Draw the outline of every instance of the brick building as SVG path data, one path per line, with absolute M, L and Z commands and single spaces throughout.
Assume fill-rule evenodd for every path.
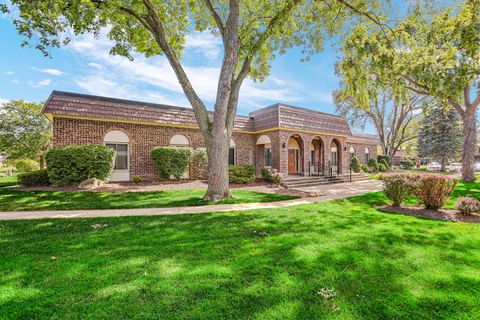
M 194 148 L 203 147 L 203 140 L 192 109 L 157 104 L 64 92 L 53 91 L 44 108 L 43 113 L 53 124 L 53 146 L 92 144 L 105 144 L 117 150 L 116 165 L 111 177 L 112 181 L 130 180 L 133 176 L 140 176 L 145 180 L 155 179 L 154 165 L 150 155 L 152 148 L 159 146 L 188 146 Z M 301 175 L 322 174 L 331 170 L 340 173 L 346 172 L 352 156 L 356 156 L 364 164 L 371 156 L 376 158 L 378 140 L 375 135 L 353 133 L 345 119 L 334 115 L 282 104 L 276 104 L 251 113 L 247 116 L 236 116 L 228 160 L 232 164 L 255 164 L 258 175 L 263 167 L 269 166 L 279 170 L 286 175 Z

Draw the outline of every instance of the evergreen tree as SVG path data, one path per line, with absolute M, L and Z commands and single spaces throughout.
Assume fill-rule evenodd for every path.
M 461 124 L 461 120 L 457 112 L 452 109 L 446 110 L 442 107 L 437 107 L 430 112 L 423 120 L 423 123 L 419 133 L 417 150 L 420 157 L 432 158 L 438 160 L 441 164 L 441 171 L 446 171 L 446 165 L 447 161 L 457 159 L 461 154 L 463 138 Z

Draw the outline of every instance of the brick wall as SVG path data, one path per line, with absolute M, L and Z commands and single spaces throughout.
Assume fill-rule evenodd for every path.
M 55 117 L 53 128 L 53 140 L 54 146 L 78 145 L 87 144 L 103 144 L 105 135 L 110 131 L 115 130 L 120 130 L 127 134 L 130 140 L 129 148 L 130 156 L 130 176 L 138 175 L 147 180 L 155 179 L 154 165 L 150 155 L 151 150 L 155 147 L 169 145 L 172 136 L 178 134 L 185 135 L 188 139 L 192 148 L 204 147 L 203 139 L 198 129 L 192 129 L 173 127 L 104 121 L 89 120 Z M 237 164 L 254 164 L 254 135 L 242 133 L 233 133 L 233 138 L 237 147 L 236 158 Z

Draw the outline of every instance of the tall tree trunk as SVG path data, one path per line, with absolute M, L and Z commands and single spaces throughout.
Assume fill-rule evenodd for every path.
M 229 145 L 226 134 L 212 134 L 211 140 L 207 142 L 208 168 L 208 187 L 207 192 L 204 196 L 204 200 L 209 201 L 218 201 L 232 198 L 229 189 L 228 164 L 228 151 Z
M 463 145 L 462 158 L 462 181 L 474 181 L 475 179 L 474 158 L 476 150 L 477 142 L 477 127 L 476 120 L 475 109 L 471 108 L 466 111 L 462 114 L 463 127 L 464 141 Z
M 441 159 L 441 172 L 446 172 L 446 157 L 444 154 Z

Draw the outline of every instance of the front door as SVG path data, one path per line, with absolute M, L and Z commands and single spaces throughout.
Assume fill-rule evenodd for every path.
M 290 149 L 288 151 L 288 173 L 291 174 L 297 174 L 297 153 L 296 151 L 298 150 Z

